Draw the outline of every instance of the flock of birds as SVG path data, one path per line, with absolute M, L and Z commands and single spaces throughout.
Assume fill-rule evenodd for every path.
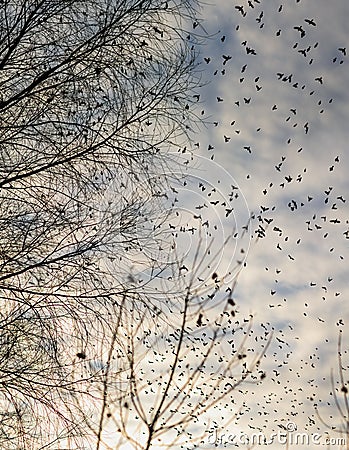
M 202 18 L 197 18 L 188 33 L 193 35 L 208 34 L 207 44 L 201 47 L 199 71 L 204 83 L 184 102 L 205 124 L 190 144 L 177 150 L 183 172 L 165 194 L 154 189 L 154 199 L 169 203 L 160 218 L 156 207 L 139 216 L 138 227 L 130 238 L 141 247 L 141 236 L 145 235 L 143 252 L 153 264 L 148 272 L 136 269 L 124 279 L 133 304 L 120 327 L 120 348 L 112 348 L 108 363 L 98 360 L 90 362 L 86 350 L 78 350 L 76 357 L 91 374 L 107 374 L 109 381 L 132 387 L 104 404 L 111 433 L 119 432 L 129 421 L 149 433 L 158 428 L 157 440 L 173 428 L 181 442 L 176 448 L 208 448 L 209 442 L 189 443 L 202 419 L 214 427 L 219 440 L 210 447 L 228 444 L 223 438 L 237 430 L 265 433 L 266 438 L 278 430 L 337 433 L 344 422 L 348 433 L 348 351 L 347 262 L 349 245 L 347 126 L 347 96 L 349 43 L 345 28 L 349 5 L 348 0 L 339 0 L 329 9 L 327 0 L 290 0 L 280 5 L 280 0 L 217 0 L 214 5 L 204 5 Z M 138 259 L 138 250 L 125 248 L 124 254 L 113 257 L 107 269 L 121 268 Z M 154 304 L 148 305 L 138 300 L 136 285 L 154 295 Z M 183 295 L 188 280 L 190 284 L 189 308 Z M 132 373 L 125 371 L 125 380 L 121 362 L 131 365 Z M 343 342 L 342 352 L 336 347 L 339 333 Z M 109 394 L 106 382 L 101 392 L 105 400 Z M 166 39 L 161 30 L 154 28 L 156 36 Z
M 154 265 L 148 275 L 141 271 L 128 276 L 127 285 L 153 285 L 162 305 L 157 310 L 154 302 L 151 318 L 143 314 L 142 305 L 130 312 L 130 321 L 122 326 L 138 362 L 133 380 L 137 400 L 121 397 L 118 403 L 108 405 L 107 417 L 111 430 L 129 424 L 132 436 L 159 428 L 159 443 L 166 449 L 166 432 L 177 431 L 176 447 L 185 449 L 227 447 L 233 443 L 227 439 L 235 433 L 264 433 L 266 439 L 278 431 L 320 432 L 322 438 L 340 431 L 347 414 L 346 406 L 348 360 L 346 328 L 348 319 L 346 275 L 349 228 L 346 170 L 348 163 L 345 153 L 347 119 L 343 105 L 346 99 L 347 37 L 339 24 L 333 36 L 328 28 L 326 0 L 293 1 L 283 4 L 267 0 L 241 0 L 233 3 L 226 1 L 204 7 L 203 18 L 193 22 L 193 34 L 213 29 L 206 46 L 202 47 L 201 72 L 210 82 L 193 93 L 191 105 L 186 101 L 186 109 L 192 108 L 206 124 L 205 132 L 193 136 L 192 147 L 178 148 L 178 156 L 184 176 L 172 181 L 169 191 L 158 195 L 168 203 L 168 209 L 157 221 L 141 216 L 138 232 L 155 237 L 148 254 Z M 170 291 L 179 279 L 190 284 L 192 297 L 183 331 L 183 290 Z M 341 369 L 337 373 L 338 333 L 343 333 L 343 351 L 340 356 Z M 179 261 L 179 266 L 168 264 L 173 270 L 156 270 L 166 262 Z M 84 362 L 87 354 L 80 352 L 76 356 Z M 346 0 L 337 0 L 347 12 Z M 217 31 L 214 17 L 222 19 Z M 125 349 L 122 357 L 128 358 L 129 349 Z M 209 426 L 199 438 L 203 426 Z M 141 316 L 141 326 L 134 327 Z M 278 441 L 277 448 L 285 448 Z
M 195 193 L 198 202 L 192 204 L 192 215 L 183 222 L 168 224 L 174 239 L 183 231 L 193 235 L 201 229 L 211 238 L 229 229 L 235 239 L 234 260 L 240 267 L 245 266 L 233 291 L 228 287 L 229 300 L 235 304 L 231 312 L 237 324 L 244 313 L 256 312 L 251 338 L 255 346 L 266 340 L 271 330 L 274 337 L 266 358 L 263 357 L 262 386 L 242 386 L 233 399 L 240 394 L 245 413 L 237 416 L 238 421 L 248 416 L 248 428 L 262 431 L 281 428 L 291 421 L 298 423 L 299 431 L 325 429 L 316 417 L 314 405 L 323 408 L 324 419 L 331 416 L 332 431 L 340 426 L 341 415 L 331 393 L 330 368 L 337 369 L 335 348 L 339 331 L 344 331 L 344 342 L 349 342 L 344 330 L 349 317 L 344 293 L 349 232 L 348 200 L 346 189 L 345 120 L 340 94 L 346 95 L 347 39 L 341 28 L 335 37 L 328 34 L 325 2 L 319 2 L 317 10 L 299 0 L 284 5 L 260 0 L 251 0 L 223 6 L 218 16 L 224 17 L 220 32 L 214 33 L 202 57 L 202 69 L 210 79 L 210 83 L 192 97 L 199 114 L 207 124 L 207 133 L 194 143 L 192 152 L 185 148 L 179 150 L 194 166 L 198 155 L 213 163 L 220 165 L 228 172 L 213 180 L 209 163 L 195 185 L 174 187 L 175 199 L 172 204 L 179 208 L 184 197 Z M 209 258 L 205 276 L 197 277 L 197 282 L 225 280 L 220 266 Z M 217 423 L 235 409 L 237 403 L 217 407 Z M 238 224 L 239 213 L 244 197 L 250 209 L 248 220 Z M 195 321 L 198 328 L 207 326 L 210 321 L 202 310 Z M 249 253 L 249 244 L 238 242 L 248 232 L 254 245 Z M 330 127 L 337 122 L 337 115 L 342 134 L 337 137 Z M 334 387 L 339 392 L 344 392 L 343 380 L 337 378 Z M 257 266 L 253 259 L 260 246 L 261 251 Z M 188 277 L 189 265 L 183 265 L 182 274 Z M 195 30 L 202 24 L 199 20 L 192 25 Z

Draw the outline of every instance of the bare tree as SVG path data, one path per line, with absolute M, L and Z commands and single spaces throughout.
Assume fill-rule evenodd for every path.
M 260 338 L 260 351 L 256 352 L 249 342 L 252 334 L 252 318 L 239 317 L 239 309 L 232 297 L 233 288 L 218 301 L 212 299 L 220 292 L 220 280 L 216 280 L 207 295 L 199 296 L 190 290 L 194 283 L 194 271 L 189 282 L 183 284 L 184 298 L 168 304 L 152 318 L 145 307 L 132 310 L 122 310 L 103 365 L 99 370 L 100 378 L 95 382 L 94 413 L 83 417 L 91 435 L 85 437 L 91 442 L 97 442 L 96 449 L 131 448 L 139 450 L 148 450 L 152 448 L 198 448 L 205 444 L 218 444 L 215 429 L 226 427 L 234 421 L 238 421 L 241 408 L 236 400 L 236 392 L 243 383 L 258 383 L 267 376 L 260 366 L 271 340 L 271 334 L 267 331 Z
M 98 370 L 83 371 L 82 361 L 97 360 L 104 343 L 111 338 L 122 307 L 142 302 L 147 293 L 145 284 L 141 290 L 130 276 L 130 266 L 142 256 L 147 268 L 157 263 L 143 247 L 155 247 L 157 240 L 141 225 L 152 220 L 158 214 L 164 187 L 171 162 L 169 153 L 185 134 L 194 118 L 187 96 L 198 84 L 193 36 L 189 38 L 184 30 L 186 21 L 194 16 L 193 1 L 170 2 L 137 0 L 123 1 L 26 1 L 2 2 L 0 13 L 0 146 L 0 203 L 1 207 L 0 264 L 1 311 L 0 324 L 0 398 L 3 414 L 0 421 L 0 444 L 3 449 L 58 448 L 61 442 L 68 442 L 69 448 L 82 448 L 85 426 L 72 406 L 76 397 L 94 397 L 89 388 Z
M 342 330 L 339 331 L 337 349 L 338 367 L 338 376 L 336 380 L 333 369 L 331 371 L 331 391 L 330 393 L 334 404 L 333 406 L 336 410 L 336 415 L 331 414 L 328 418 L 324 418 L 324 416 L 320 410 L 322 405 L 321 401 L 314 404 L 316 415 L 320 423 L 326 427 L 328 431 L 325 438 L 328 449 L 337 444 L 342 448 L 349 449 L 349 409 L 348 386 L 348 380 L 345 379 L 345 374 L 348 369 L 348 365 L 345 365 L 343 354 L 348 352 L 343 350 L 342 339 Z
M 163 434 L 170 446 L 182 445 L 174 433 L 190 433 L 199 416 L 217 405 L 248 377 L 263 378 L 263 372 L 255 373 L 265 349 L 247 363 L 245 348 L 249 333 L 248 322 L 235 320 L 234 299 L 220 295 L 221 282 L 217 274 L 202 288 L 193 287 L 203 260 L 198 258 L 189 272 L 162 225 L 174 209 L 167 192 L 171 180 L 180 178 L 182 169 L 173 154 L 184 145 L 196 118 L 190 98 L 200 83 L 195 50 L 198 37 L 185 30 L 195 19 L 195 3 L 191 1 L 104 0 L 100 1 L 26 1 L 2 2 L 0 13 L 0 141 L 1 149 L 0 172 L 0 281 L 1 297 L 0 320 L 0 446 L 4 449 L 108 448 L 108 433 L 138 448 L 150 449 Z M 243 334 L 239 344 L 227 342 L 227 335 L 234 339 L 238 329 Z M 135 439 L 134 430 L 145 434 Z

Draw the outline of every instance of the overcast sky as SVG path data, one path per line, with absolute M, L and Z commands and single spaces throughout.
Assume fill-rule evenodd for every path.
M 216 197 L 220 202 L 215 205 L 208 201 L 207 192 L 199 191 L 196 206 L 207 201 L 208 208 L 202 209 L 202 216 L 218 223 L 218 244 L 223 242 L 223 230 L 228 235 L 236 221 L 243 226 L 250 211 L 262 217 L 253 221 L 253 231 L 260 225 L 265 229 L 265 236 L 250 245 L 246 268 L 240 274 L 235 295 L 241 314 L 253 313 L 256 334 L 261 322 L 275 328 L 274 338 L 278 338 L 264 363 L 268 376 L 261 386 L 245 386 L 247 409 L 238 426 L 221 432 L 251 430 L 250 425 L 272 432 L 291 421 L 297 425 L 299 431 L 315 432 L 321 424 L 313 424 L 315 403 L 331 401 L 330 368 L 337 370 L 337 342 L 339 330 L 343 330 L 343 349 L 348 349 L 349 276 L 348 272 L 349 222 L 349 154 L 348 150 L 349 98 L 349 24 L 349 2 L 345 0 L 302 0 L 250 2 L 253 8 L 244 0 L 237 2 L 220 0 L 207 5 L 202 10 L 201 27 L 212 36 L 202 50 L 201 63 L 203 81 L 208 82 L 201 92 L 199 109 L 210 124 L 196 137 L 202 159 L 196 159 L 202 182 L 217 188 Z M 228 246 L 220 256 L 220 265 L 232 268 L 241 248 L 248 249 L 245 235 L 242 244 Z M 228 198 L 231 185 L 239 186 L 239 200 L 235 201 L 235 212 L 226 218 L 226 207 L 221 200 Z M 333 414 L 332 425 L 338 425 L 339 415 L 332 403 L 331 410 L 324 408 L 324 419 Z M 348 367 L 349 357 L 346 352 L 343 363 Z
M 253 314 L 253 333 L 247 345 L 256 355 L 262 348 L 264 331 L 273 329 L 273 340 L 261 367 L 267 377 L 259 384 L 244 383 L 233 394 L 234 403 L 227 398 L 209 414 L 219 426 L 213 437 L 207 429 L 207 439 L 195 448 L 234 448 L 228 436 L 248 436 L 260 431 L 270 440 L 273 433 L 287 429 L 292 432 L 307 433 L 309 439 L 318 438 L 308 445 L 288 445 L 275 439 L 268 447 L 305 449 L 314 448 L 344 448 L 339 444 L 325 445 L 325 431 L 333 438 L 341 437 L 326 427 L 315 415 L 314 404 L 318 405 L 323 420 L 333 427 L 340 426 L 341 417 L 331 392 L 331 369 L 339 398 L 342 385 L 338 373 L 337 341 L 342 330 L 343 369 L 344 383 L 349 384 L 349 329 L 349 276 L 348 272 L 349 244 L 349 154 L 348 150 L 349 98 L 349 0 L 289 0 L 281 4 L 279 0 L 239 1 L 218 0 L 205 4 L 194 25 L 195 32 L 208 36 L 199 57 L 203 88 L 197 91 L 197 115 L 207 123 L 192 133 L 192 148 L 180 149 L 178 155 L 186 167 L 186 177 L 173 185 L 169 195 L 169 208 L 175 207 L 175 214 L 170 216 L 170 226 L 164 227 L 169 239 L 156 259 L 170 258 L 172 236 L 177 236 L 175 255 L 183 258 L 188 277 L 199 245 L 200 271 L 196 273 L 197 289 L 202 292 L 214 271 L 230 286 L 237 279 L 234 295 L 239 322 Z M 203 321 L 206 325 L 215 314 L 204 310 Z M 142 272 L 142 261 L 132 267 L 135 276 Z M 194 424 L 198 435 L 203 431 L 199 422 Z M 250 448 L 240 443 L 238 448 Z

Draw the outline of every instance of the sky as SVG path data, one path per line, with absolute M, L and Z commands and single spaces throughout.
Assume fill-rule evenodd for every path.
M 204 0 L 194 23 L 189 24 L 187 43 L 198 49 L 198 73 L 202 86 L 189 94 L 188 108 L 199 118 L 189 132 L 190 142 L 172 146 L 168 161 L 169 172 L 162 174 L 161 189 L 169 175 L 170 191 L 164 196 L 156 191 L 147 211 L 141 214 L 132 240 L 137 237 L 143 259 L 138 254 L 138 248 L 101 262 L 101 267 L 112 274 L 116 267 L 118 279 L 125 275 L 125 285 L 143 287 L 148 299 L 153 295 L 149 319 L 147 307 L 131 295 L 127 319 L 118 329 L 125 348 L 115 348 L 116 362 L 109 367 L 122 387 L 129 384 L 128 371 L 123 372 L 119 356 L 125 356 L 129 364 L 130 342 L 135 355 L 140 404 L 147 418 L 151 417 L 164 389 L 179 339 L 180 320 L 183 316 L 183 299 L 187 281 L 193 278 L 191 308 L 173 382 L 168 392 L 162 420 L 188 416 L 189 402 L 201 404 L 208 391 L 212 392 L 211 401 L 223 391 L 231 373 L 241 378 L 241 363 L 225 373 L 215 373 L 220 362 L 229 364 L 240 351 L 248 353 L 248 362 L 264 351 L 268 335 L 273 337 L 256 372 L 266 376 L 245 381 L 201 418 L 193 421 L 190 431 L 204 437 L 200 443 L 188 440 L 183 449 L 252 448 L 246 442 L 256 434 L 266 438 L 271 448 L 344 448 L 333 428 L 341 428 L 341 410 L 349 414 L 349 402 L 345 405 L 341 388 L 349 385 L 349 270 L 349 153 L 348 149 L 349 99 L 349 0 L 227 0 Z M 114 419 L 121 415 L 139 441 L 145 443 L 147 426 L 136 418 L 134 404 L 124 402 L 117 389 L 109 398 L 106 432 L 108 448 L 131 449 L 130 441 L 122 447 Z M 223 316 L 225 311 L 221 348 L 218 342 L 207 361 L 204 386 L 197 370 L 197 384 L 191 391 L 192 368 L 197 367 L 214 328 Z M 119 176 L 104 194 L 101 217 L 114 206 L 121 215 L 120 191 L 127 188 Z M 86 374 L 103 374 L 110 349 L 102 354 L 105 337 L 102 333 L 95 351 L 101 358 L 85 360 Z M 141 182 L 130 194 L 131 204 L 137 206 L 137 195 L 144 201 L 150 184 Z M 221 291 L 208 305 L 204 302 L 216 284 L 221 286 Z M 338 337 L 342 342 L 342 369 L 338 372 Z M 245 336 L 238 328 L 250 321 L 251 328 Z M 165 165 L 154 168 L 154 187 L 162 169 Z M 217 379 L 221 381 L 220 390 L 210 389 Z M 299 432 L 309 443 L 295 442 Z M 231 292 L 229 314 L 226 301 L 229 287 Z M 90 385 L 92 394 L 100 394 L 96 385 Z M 159 32 L 168 49 L 167 35 Z M 326 446 L 326 435 L 334 440 Z M 320 412 L 320 418 L 315 415 L 315 404 Z M 101 410 L 94 408 L 99 420 Z
M 234 262 L 245 258 L 245 266 L 239 273 L 234 294 L 241 315 L 253 314 L 253 327 L 256 334 L 261 333 L 263 324 L 274 330 L 274 340 L 263 363 L 268 377 L 260 385 L 244 385 L 240 398 L 247 406 L 239 424 L 216 431 L 222 436 L 231 433 L 251 433 L 254 426 L 267 434 L 289 427 L 293 431 L 324 434 L 325 427 L 314 417 L 314 403 L 318 404 L 325 421 L 337 427 L 341 418 L 331 396 L 331 368 L 338 381 L 337 344 L 342 331 L 343 366 L 348 368 L 349 276 L 348 272 L 349 242 L 349 153 L 347 148 L 349 115 L 349 72 L 348 67 L 349 45 L 349 3 L 345 0 L 291 0 L 283 2 L 271 0 L 233 1 L 222 0 L 205 4 L 198 17 L 199 29 L 210 36 L 200 52 L 200 69 L 204 87 L 200 90 L 197 112 L 207 123 L 193 136 L 195 155 L 190 183 L 180 192 L 178 209 L 200 215 L 201 225 L 208 219 L 218 257 L 212 267 L 219 273 L 233 272 L 227 282 L 236 274 Z M 231 190 L 239 197 L 233 201 L 234 211 L 226 217 Z M 247 233 L 241 232 L 250 214 L 254 217 Z M 223 245 L 232 230 L 239 231 L 237 238 Z M 316 448 L 310 445 L 295 444 L 293 448 Z M 333 441 L 331 448 L 344 448 Z M 344 372 L 344 380 L 348 383 L 348 371 Z M 219 443 L 230 445 L 225 437 Z M 208 442 L 203 448 L 216 448 Z M 285 448 L 279 441 L 274 448 Z
M 349 385 L 348 279 L 349 235 L 349 153 L 347 148 L 349 115 L 349 24 L 349 2 L 345 0 L 290 0 L 283 2 L 272 0 L 211 1 L 203 4 L 188 34 L 196 33 L 204 37 L 198 58 L 202 87 L 193 94 L 198 122 L 190 132 L 191 142 L 171 155 L 178 163 L 178 180 L 173 179 L 168 195 L 168 209 L 148 231 L 158 229 L 156 255 L 149 246 L 150 256 L 159 263 L 179 259 L 182 265 L 179 273 L 188 279 L 194 274 L 194 291 L 200 295 L 212 285 L 212 273 L 216 274 L 224 287 L 232 287 L 237 320 L 252 319 L 250 335 L 244 346 L 255 355 L 263 350 L 266 331 L 273 331 L 273 338 L 259 369 L 267 375 L 260 383 L 245 382 L 201 420 L 213 426 L 203 431 L 199 422 L 192 430 L 206 437 L 196 446 L 188 442 L 187 449 L 252 448 L 245 441 L 260 432 L 267 439 L 269 448 L 345 448 L 332 427 L 341 427 L 341 413 L 335 403 L 333 388 L 339 396 L 339 406 L 343 407 L 337 350 L 339 334 L 342 340 L 343 384 Z M 140 259 L 131 269 L 132 280 L 149 279 L 149 285 L 160 282 L 161 292 L 166 292 L 171 273 L 147 273 Z M 151 374 L 149 361 L 143 357 L 144 373 L 156 383 L 161 370 L 168 370 L 167 362 L 162 359 Z M 215 308 L 203 310 L 202 322 L 204 328 L 222 305 L 218 302 Z M 110 443 L 115 445 L 115 432 L 111 427 Z M 318 407 L 323 422 L 316 416 L 314 404 Z M 169 162 L 172 177 L 177 167 Z M 201 331 L 194 327 L 193 335 L 199 337 Z M 140 221 L 140 234 L 144 232 L 144 223 Z M 267 448 L 257 443 L 253 448 Z M 131 448 L 130 444 L 124 444 L 123 450 Z M 326 436 L 333 441 L 329 447 Z

